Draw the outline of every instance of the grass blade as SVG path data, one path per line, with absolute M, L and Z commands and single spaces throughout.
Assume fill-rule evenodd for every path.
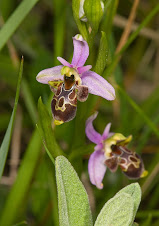
M 131 99 L 123 89 L 119 86 L 118 87 L 118 91 L 122 93 L 125 97 L 129 103 L 140 116 L 141 116 L 142 120 L 144 120 L 147 125 L 149 126 L 156 136 L 157 137 L 159 138 L 159 131 L 157 127 L 156 126 L 153 121 L 151 121 L 147 115 L 145 113 L 133 100 L 134 99 Z
M 1 178 L 5 164 L 7 156 L 7 155 L 9 148 L 11 138 L 13 127 L 14 122 L 17 108 L 19 98 L 20 90 L 21 81 L 22 77 L 23 69 L 23 59 L 22 57 L 20 68 L 18 81 L 16 93 L 14 108 L 13 110 L 9 124 L 4 138 L 0 149 L 0 178 Z
M 3 48 L 6 43 L 16 30 L 23 20 L 28 14 L 34 6 L 39 0 L 33 0 L 27 1 L 29 0 L 24 0 L 17 8 L 14 12 L 9 18 L 2 28 L 0 32 L 0 51 Z
M 3 225 L 8 226 L 15 224 L 15 220 L 18 215 L 18 221 L 20 217 L 19 213 L 22 209 L 22 207 L 26 206 L 25 202 L 27 201 L 27 198 L 24 202 L 24 199 L 30 187 L 31 182 L 32 182 L 39 157 L 39 156 L 41 149 L 41 140 L 38 133 L 37 129 L 36 129 L 33 134 L 27 149 L 24 157 L 21 163 L 21 165 L 15 182 L 12 188 L 5 205 L 0 219 L 0 225 Z

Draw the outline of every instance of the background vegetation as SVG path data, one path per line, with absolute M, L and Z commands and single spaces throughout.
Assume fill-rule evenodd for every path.
M 0 88 L 1 92 L 0 99 L 0 139 L 2 143 L 12 113 L 12 119 L 3 149 L 6 154 L 12 128 L 14 100 L 16 91 L 18 92 L 17 84 L 21 58 L 24 57 L 23 74 L 19 99 L 10 146 L 4 170 L 2 166 L 5 161 L 5 156 L 1 157 L 1 169 L 2 175 L 0 187 L 0 220 L 8 225 L 19 223 L 33 225 L 58 225 L 58 216 L 56 186 L 54 167 L 45 151 L 42 141 L 44 138 L 51 154 L 58 148 L 62 149 L 78 173 L 89 195 L 94 220 L 106 201 L 122 188 L 132 182 L 125 177 L 119 169 L 114 175 L 107 171 L 104 181 L 104 189 L 100 190 L 90 184 L 87 167 L 89 154 L 93 152 L 94 145 L 89 142 L 84 134 L 85 120 L 96 110 L 100 111 L 98 117 L 95 121 L 96 130 L 102 133 L 107 123 L 112 122 L 112 131 L 122 133 L 126 136 L 132 134 L 133 140 L 130 145 L 131 149 L 142 155 L 146 169 L 150 172 L 147 177 L 138 181 L 142 189 L 142 200 L 135 221 L 142 225 L 159 225 L 159 103 L 159 34 L 158 30 L 159 24 L 159 5 L 156 0 L 145 1 L 131 0 L 105 0 L 105 10 L 98 27 L 94 26 L 94 35 L 86 37 L 90 47 L 90 55 L 88 62 L 97 72 L 102 68 L 96 64 L 101 38 L 101 31 L 105 32 L 107 39 L 106 49 L 108 53 L 102 74 L 116 88 L 116 100 L 111 102 L 91 95 L 85 103 L 79 103 L 76 118 L 72 121 L 56 127 L 52 130 L 50 125 L 47 131 L 44 127 L 45 135 L 37 129 L 36 124 L 43 127 L 49 120 L 51 125 L 51 116 L 50 104 L 52 96 L 49 86 L 38 83 L 35 78 L 38 72 L 44 69 L 58 65 L 57 56 L 63 57 L 67 60 L 71 60 L 73 51 L 72 38 L 75 34 L 85 32 L 86 25 L 77 19 L 76 4 L 78 5 L 78 0 L 29 0 L 0 0 L 0 7 Z M 38 100 L 40 95 L 50 114 L 38 114 Z M 52 135 L 52 139 L 47 140 L 47 133 Z M 39 108 L 43 111 L 43 105 L 39 104 Z M 22 61 L 21 66 L 20 77 L 22 73 Z

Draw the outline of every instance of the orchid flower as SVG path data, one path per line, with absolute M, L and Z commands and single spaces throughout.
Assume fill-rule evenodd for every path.
M 115 91 L 113 87 L 102 77 L 96 73 L 89 70 L 93 67 L 90 65 L 84 66 L 85 63 L 89 55 L 89 47 L 87 43 L 81 35 L 77 35 L 73 37 L 74 51 L 72 60 L 71 64 L 61 57 L 56 57 L 61 63 L 62 65 L 57 66 L 43 70 L 39 72 L 36 78 L 38 82 L 50 85 L 51 90 L 55 93 L 51 105 L 53 115 L 55 124 L 58 125 L 71 120 L 75 117 L 76 113 L 77 105 L 77 100 L 82 101 L 80 102 L 86 101 L 89 93 L 100 96 L 108 100 L 115 100 Z
M 104 131 L 102 135 L 95 131 L 93 124 L 94 119 L 97 117 L 97 112 L 87 119 L 86 124 L 86 134 L 90 141 L 96 144 L 94 151 L 91 155 L 89 159 L 88 166 L 88 170 L 91 183 L 97 187 L 97 188 L 102 189 L 103 187 L 102 181 L 104 177 L 107 167 L 109 168 L 111 172 L 116 172 L 119 165 L 122 171 L 128 178 L 132 179 L 136 179 L 147 176 L 147 171 L 145 170 L 143 162 L 140 156 L 136 153 L 124 147 L 131 141 L 132 137 L 131 135 L 126 137 L 119 133 L 113 133 L 109 132 L 110 130 L 111 122 L 106 126 Z

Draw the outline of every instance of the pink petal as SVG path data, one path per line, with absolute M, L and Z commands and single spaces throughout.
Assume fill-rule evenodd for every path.
M 108 138 L 111 125 L 111 123 L 108 123 L 107 126 L 106 126 L 104 131 L 102 135 L 102 139 L 105 140 Z
M 104 165 L 105 159 L 104 153 L 100 151 L 95 151 L 91 154 L 88 164 L 88 169 L 90 180 L 92 184 L 96 185 L 97 188 L 102 189 L 103 187 L 102 181 L 104 177 L 106 170 L 106 166 Z
M 72 67 L 71 64 L 61 57 L 57 57 L 58 61 L 61 62 L 62 65 L 65 66 Z
M 86 122 L 86 127 L 85 132 L 90 141 L 91 141 L 96 144 L 98 144 L 101 140 L 102 136 L 97 132 L 95 130 L 92 123 L 93 123 L 94 119 L 96 118 L 98 113 L 96 111 L 96 113 L 89 117 Z
M 110 84 L 102 77 L 96 73 L 91 71 L 86 71 L 88 72 L 83 73 L 81 77 L 82 81 L 82 84 L 88 86 L 89 90 L 90 93 L 96 95 L 100 96 L 108 100 L 114 100 L 115 98 L 115 91 L 111 84 Z
M 102 141 L 96 145 L 94 149 L 96 151 L 98 151 L 101 150 L 99 151 L 103 150 L 103 142 Z
M 54 81 L 63 80 L 63 75 L 61 75 L 61 70 L 63 66 L 61 64 L 60 66 L 56 66 L 51 68 L 45 69 L 39 72 L 37 76 L 36 75 L 36 80 L 41 83 L 46 84 L 48 84 L 49 81 Z
M 87 65 L 87 66 L 78 67 L 77 70 L 79 74 L 81 74 L 91 69 L 93 67 L 91 65 Z
M 72 63 L 70 63 L 74 66 L 73 67 L 79 68 L 77 67 L 82 67 L 85 63 L 89 55 L 89 47 L 87 43 L 83 38 L 81 35 L 75 35 L 77 36 L 73 37 L 74 51 L 72 61 Z

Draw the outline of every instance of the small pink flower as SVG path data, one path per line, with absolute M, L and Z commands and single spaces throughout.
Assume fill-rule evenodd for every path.
M 93 124 L 94 119 L 97 117 L 97 112 L 87 119 L 85 132 L 90 141 L 96 144 L 94 151 L 91 155 L 89 159 L 88 166 L 88 171 L 91 183 L 97 187 L 97 188 L 102 189 L 103 187 L 102 181 L 104 177 L 107 167 L 108 167 L 111 172 L 116 172 L 119 165 L 122 171 L 128 178 L 132 179 L 136 179 L 147 176 L 147 171 L 145 170 L 143 162 L 140 156 L 136 153 L 127 149 L 125 146 L 132 140 L 132 136 L 125 137 L 119 133 L 113 133 L 109 132 L 111 124 L 107 124 L 104 131 L 102 135 L 95 131 Z

